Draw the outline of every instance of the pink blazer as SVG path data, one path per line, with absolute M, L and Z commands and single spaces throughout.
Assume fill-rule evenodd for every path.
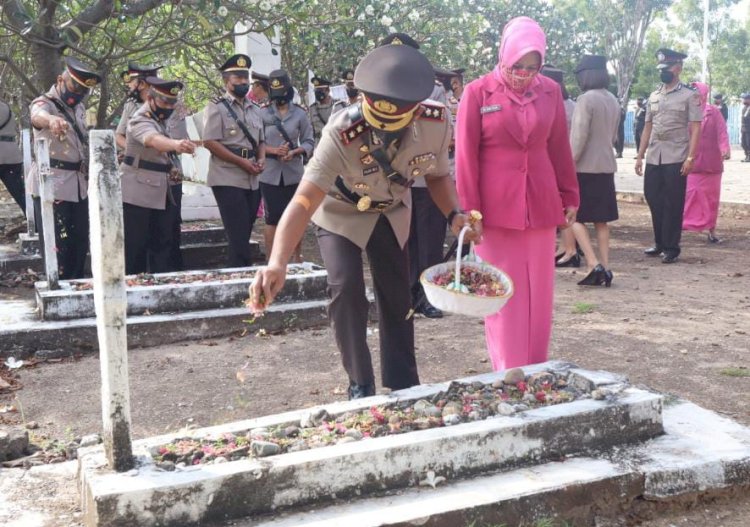
M 552 80 L 538 74 L 529 89 L 531 95 L 522 97 L 525 104 L 516 103 L 515 94 L 507 94 L 505 85 L 497 79 L 493 71 L 467 85 L 460 102 L 456 130 L 456 178 L 458 194 L 464 209 L 478 209 L 483 215 L 485 226 L 518 229 L 551 227 L 564 224 L 564 207 L 579 207 L 579 189 L 570 147 L 564 107 L 560 87 Z
M 726 123 L 723 118 L 718 108 L 712 105 L 705 105 L 704 116 L 701 127 L 701 134 L 694 166 L 691 173 L 700 174 L 721 174 L 723 171 L 723 153 L 730 150 L 729 142 Z

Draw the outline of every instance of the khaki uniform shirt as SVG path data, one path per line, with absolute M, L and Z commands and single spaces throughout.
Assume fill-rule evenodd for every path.
M 46 138 L 48 140 L 50 159 L 74 163 L 81 163 L 81 168 L 77 170 L 66 170 L 52 167 L 53 199 L 62 201 L 77 202 L 87 197 L 88 177 L 87 159 L 88 155 L 88 145 L 81 142 L 69 121 L 68 131 L 63 135 L 53 135 L 49 128 L 39 129 L 34 127 L 33 132 L 34 139 Z M 74 108 L 70 108 L 61 99 L 55 85 L 46 94 L 33 100 L 30 106 L 30 113 L 32 118 L 43 110 L 50 115 L 65 118 L 58 109 L 48 98 L 54 99 L 60 103 L 66 112 L 76 123 L 84 138 L 88 139 L 88 134 L 85 124 L 85 110 L 83 104 L 79 103 Z M 39 196 L 39 178 L 37 164 L 33 162 L 28 175 L 31 186 L 31 192 L 33 196 Z
M 9 105 L 3 101 L 0 101 L 0 126 L 6 121 L 8 122 L 0 129 L 0 139 L 4 139 L 0 143 L 0 164 L 6 165 L 19 164 L 23 162 L 23 155 L 17 143 L 17 125 L 11 109 Z
M 132 165 L 124 162 L 119 166 L 122 176 L 122 188 L 123 202 L 142 207 L 161 210 L 165 210 L 168 191 L 168 174 L 172 162 L 169 155 L 152 148 L 146 147 L 144 143 L 148 137 L 155 135 L 162 135 L 175 139 L 180 137 L 171 137 L 165 125 L 153 118 L 149 107 L 146 102 L 133 114 L 127 126 L 125 156 L 134 158 Z M 140 162 L 154 163 L 162 166 L 157 169 L 138 168 Z
M 646 122 L 652 122 L 652 129 L 646 157 L 646 163 L 655 165 L 681 163 L 687 158 L 689 146 L 689 122 L 701 122 L 703 118 L 703 112 L 698 92 L 679 82 L 675 87 L 668 91 L 662 86 L 651 94 L 648 101 L 646 116 Z
M 409 188 L 388 180 L 382 168 L 370 153 L 371 149 L 382 148 L 382 143 L 362 118 L 352 122 L 352 110 L 337 112 L 325 130 L 315 155 L 306 167 L 304 178 L 328 194 L 311 219 L 315 224 L 331 232 L 344 236 L 362 249 L 366 247 L 380 214 L 388 218 L 401 247 L 405 245 L 409 235 L 411 215 L 411 193 Z M 449 176 L 448 148 L 451 135 L 450 123 L 444 107 L 429 106 L 421 117 L 408 125 L 397 148 L 392 145 L 386 152 L 394 169 L 409 180 L 425 175 Z M 368 196 L 374 202 L 391 202 L 380 212 L 374 207 L 360 213 L 357 204 L 346 198 L 335 184 L 339 175 L 348 190 L 362 196 Z
M 294 144 L 290 146 L 290 149 L 300 146 L 306 151 L 309 157 L 312 153 L 314 146 L 313 130 L 306 112 L 303 108 L 291 102 L 287 113 L 282 119 L 274 104 L 264 107 L 261 112 L 263 120 L 266 146 L 278 147 L 285 143 L 286 141 L 274 123 L 276 116 L 280 118 L 284 129 Z M 304 171 L 303 160 L 302 156 L 297 156 L 286 162 L 270 157 L 267 153 L 266 166 L 260 177 L 260 181 L 266 184 L 280 185 L 283 177 L 284 186 L 298 184 Z
M 213 100 L 208 104 L 204 113 L 204 120 L 202 136 L 203 141 L 213 140 L 220 143 L 231 150 L 236 154 L 236 149 L 246 149 L 248 153 L 247 159 L 256 159 L 253 146 L 221 100 L 226 100 L 231 106 L 237 117 L 245 126 L 258 145 L 265 141 L 262 117 L 260 107 L 245 98 L 239 101 L 227 91 L 222 97 Z M 211 154 L 207 182 L 208 186 L 229 186 L 245 189 L 257 190 L 259 186 L 259 176 L 250 174 L 236 164 L 221 159 Z
M 323 129 L 330 119 L 331 116 L 334 111 L 335 101 L 331 100 L 331 102 L 324 104 L 317 102 L 315 102 L 309 106 L 309 113 L 310 121 L 313 128 L 314 137 L 316 146 L 320 140 Z
M 426 99 L 423 104 L 436 108 L 442 108 L 446 119 L 451 126 L 451 137 L 453 133 L 453 127 L 450 113 L 446 105 L 440 101 L 432 99 Z M 413 187 L 418 188 L 427 188 L 427 184 L 423 174 L 414 179 Z M 444 97 L 446 95 L 442 85 L 438 86 L 437 85 L 433 91 L 433 95 L 437 92 L 438 96 L 441 92 Z M 450 159 L 450 146 L 448 150 L 449 154 L 449 159 L 451 163 L 451 177 L 455 178 L 453 167 L 453 159 Z
M 174 139 L 189 139 L 185 119 L 187 115 L 187 110 L 181 102 L 178 102 L 172 114 L 167 121 L 166 127 L 170 137 Z M 135 112 L 144 104 L 130 99 L 129 99 L 124 103 L 120 121 L 116 129 L 116 134 L 126 135 L 127 125 Z

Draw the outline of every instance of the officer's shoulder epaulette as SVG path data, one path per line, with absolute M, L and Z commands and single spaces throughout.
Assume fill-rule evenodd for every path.
M 220 104 L 222 99 L 222 96 L 216 96 L 210 99 L 210 101 L 211 103 L 216 104 Z
M 682 84 L 682 86 L 692 91 L 697 92 L 697 88 L 689 84 Z
M 350 126 L 339 132 L 339 134 L 344 144 L 349 144 L 355 139 L 364 133 L 369 128 L 364 118 L 361 118 L 350 125 Z
M 437 101 L 428 100 L 423 102 L 419 104 L 422 109 L 422 113 L 419 119 L 425 119 L 435 121 L 445 121 L 445 115 L 446 107 L 442 104 Z
M 292 103 L 296 106 L 304 111 L 307 111 L 307 107 L 306 109 L 303 105 L 296 103 Z

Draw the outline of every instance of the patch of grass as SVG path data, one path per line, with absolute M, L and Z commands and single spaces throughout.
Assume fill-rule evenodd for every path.
M 724 368 L 718 372 L 722 375 L 732 377 L 750 377 L 750 369 L 747 367 L 741 366 L 739 367 L 734 367 Z
M 593 304 L 582 302 L 576 302 L 573 307 L 573 314 L 585 314 L 592 313 L 595 309 L 597 305 Z M 543 524 L 541 527 L 545 527 Z

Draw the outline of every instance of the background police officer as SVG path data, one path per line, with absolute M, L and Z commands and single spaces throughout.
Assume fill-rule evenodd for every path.
M 124 222 L 126 273 L 131 274 L 146 272 L 165 272 L 173 269 L 172 260 L 174 248 L 178 242 L 175 235 L 175 218 L 179 216 L 179 204 L 175 198 L 173 187 L 181 182 L 178 154 L 194 152 L 195 147 L 190 140 L 174 138 L 166 125 L 177 104 L 179 92 L 183 87 L 182 83 L 148 76 L 149 89 L 146 102 L 132 116 L 126 130 L 126 148 L 121 166 Z
M 89 65 L 69 56 L 65 59 L 66 67 L 48 92 L 32 101 L 30 111 L 35 141 L 44 138 L 48 139 L 53 187 L 55 236 L 60 279 L 80 278 L 84 276 L 85 262 L 89 244 L 89 224 L 87 195 L 88 179 L 88 135 L 85 123 L 85 111 L 82 101 L 94 86 L 101 82 L 101 78 Z M 33 163 L 29 175 L 34 204 L 36 225 L 42 238 L 52 233 L 44 233 L 41 218 L 41 204 L 39 196 L 39 177 L 37 164 Z M 41 244 L 43 254 L 45 244 Z
M 342 73 L 340 81 L 344 84 L 347 95 L 347 100 L 339 100 L 334 103 L 334 112 L 338 111 L 338 110 L 349 106 L 355 104 L 359 101 L 359 97 L 360 93 L 358 89 L 354 84 L 354 70 L 349 69 L 345 69 Z
M 23 156 L 17 142 L 17 125 L 11 107 L 4 101 L 0 100 L 0 179 L 5 185 L 8 191 L 21 209 L 25 214 L 25 190 L 23 176 Z
M 679 255 L 687 177 L 692 169 L 699 138 L 703 112 L 699 94 L 679 81 L 683 60 L 687 55 L 663 47 L 656 52 L 662 85 L 650 95 L 647 107 L 646 121 L 634 170 L 639 175 L 643 175 L 642 160 L 647 151 L 644 185 L 644 194 L 651 212 L 655 245 L 643 252 L 650 256 L 662 256 L 662 262 L 668 264 L 676 262 Z
M 268 104 L 269 100 L 269 79 L 268 75 L 261 74 L 257 72 L 253 71 L 251 75 L 252 80 L 251 91 L 252 100 L 258 106 L 262 107 Z
M 414 336 L 409 287 L 408 256 L 406 248 L 410 221 L 410 181 L 419 176 L 426 176 L 431 195 L 444 215 L 449 218 L 453 232 L 457 233 L 469 218 L 459 210 L 454 185 L 449 175 L 448 148 L 451 131 L 445 108 L 421 103 L 432 91 L 434 76 L 431 64 L 421 52 L 407 45 L 393 43 L 376 48 L 360 61 L 353 80 L 362 93 L 362 103 L 335 114 L 325 130 L 316 154 L 308 165 L 303 179 L 279 226 L 276 242 L 267 267 L 259 272 L 251 288 L 251 308 L 262 312 L 284 285 L 287 264 L 310 219 L 318 226 L 318 242 L 327 271 L 330 296 L 329 314 L 342 360 L 350 380 L 349 398 L 365 397 L 375 393 L 374 375 L 366 335 L 369 305 L 365 292 L 361 252 L 366 251 L 369 259 L 379 317 L 382 385 L 394 390 L 419 384 L 414 348 Z M 479 239 L 481 224 L 469 233 L 469 239 Z
M 146 101 L 146 97 L 149 87 L 145 79 L 148 77 L 153 77 L 158 76 L 158 71 L 162 66 L 142 66 L 133 62 L 129 62 L 127 72 L 122 76 L 129 91 L 127 100 L 123 106 L 121 117 L 115 132 L 117 145 L 120 149 L 124 149 L 126 144 L 126 130 L 128 122 L 132 116 Z
M 249 78 L 250 56 L 237 54 L 230 57 L 220 68 L 226 91 L 222 96 L 212 100 L 205 109 L 202 139 L 205 147 L 211 152 L 207 182 L 211 188 L 219 209 L 229 245 L 228 267 L 243 267 L 251 264 L 250 237 L 260 203 L 259 176 L 265 165 L 264 131 L 260 108 L 245 97 L 250 89 Z
M 334 107 L 334 102 L 330 94 L 330 81 L 322 77 L 316 76 L 310 79 L 314 89 L 315 101 L 309 106 L 309 117 L 312 125 L 316 145 L 319 142 L 323 129 L 328 122 Z

